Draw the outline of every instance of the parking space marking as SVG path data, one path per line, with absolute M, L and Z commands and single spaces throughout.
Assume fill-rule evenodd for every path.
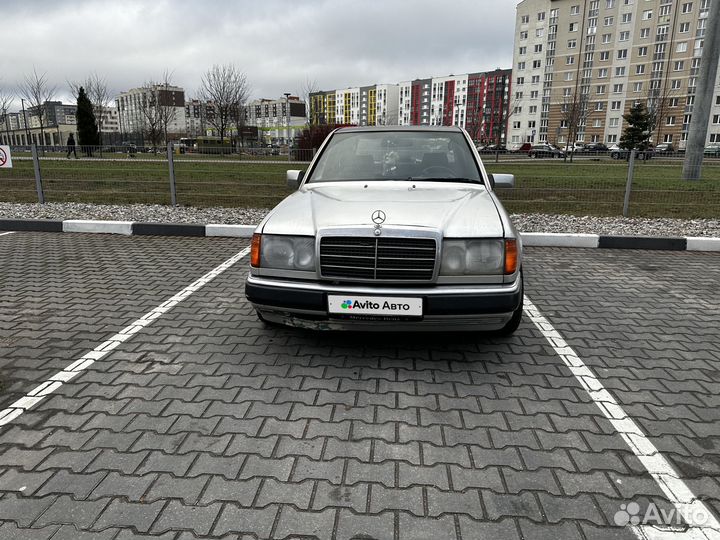
M 0 233 L 0 236 L 4 236 L 7 235 L 12 234 L 16 231 L 6 231 L 8 232 L 4 232 Z
M 98 360 L 102 358 L 122 343 L 147 326 L 227 270 L 247 255 L 251 251 L 249 247 L 242 250 L 221 264 L 205 274 L 167 300 L 144 315 L 107 340 L 72 363 L 64 369 L 43 382 L 7 408 L 0 411 L 0 427 L 16 419 L 24 412 L 36 405 L 59 388 L 65 383 L 71 380 Z
M 581 359 L 526 295 L 524 301 L 524 311 L 572 373 L 607 419 L 624 440 L 689 526 L 688 530 L 683 533 L 669 531 L 646 525 L 638 525 L 633 527 L 638 538 L 645 538 L 649 540 L 664 539 L 720 539 L 720 523 L 707 506 L 697 498 L 670 463 L 647 437 L 633 419 L 629 417 L 593 372 Z

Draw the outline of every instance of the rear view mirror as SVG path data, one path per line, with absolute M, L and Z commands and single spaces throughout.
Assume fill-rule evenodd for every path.
M 298 170 L 287 170 L 286 177 L 287 182 L 287 186 L 292 189 L 297 189 L 302 181 L 304 175 L 304 171 Z
M 493 183 L 493 187 L 497 187 L 508 188 L 514 187 L 514 183 L 515 179 L 513 174 L 493 174 L 492 176 L 493 180 L 491 182 Z

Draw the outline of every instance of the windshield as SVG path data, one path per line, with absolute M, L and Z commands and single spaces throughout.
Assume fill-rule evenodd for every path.
M 339 133 L 334 135 L 320 157 L 307 182 L 353 181 L 364 180 L 467 181 L 482 183 L 481 176 L 470 149 L 462 132 L 409 131 L 384 131 L 378 132 L 362 131 Z

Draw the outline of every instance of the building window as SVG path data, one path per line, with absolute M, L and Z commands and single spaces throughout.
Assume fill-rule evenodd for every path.
M 536 35 L 536 37 L 543 37 L 544 35 L 544 28 L 538 28 L 535 33 Z
M 640 34 L 640 38 L 648 38 L 650 34 L 650 28 L 641 28 Z
M 622 93 L 623 91 L 624 85 L 622 84 L 614 84 L 613 87 L 613 93 Z
M 536 90 L 532 91 L 531 91 L 530 95 L 531 99 L 535 99 L 539 97 L 539 92 Z
M 625 76 L 626 70 L 627 69 L 623 66 L 619 67 L 616 67 L 615 70 L 615 75 L 616 77 L 620 77 Z
M 622 16 L 622 23 L 630 23 L 632 20 L 632 13 L 624 13 Z
M 675 116 L 668 116 L 666 119 L 666 126 L 674 126 L 675 124 Z
M 619 127 L 619 118 L 611 118 L 610 117 L 608 126 L 611 128 L 614 128 Z
M 679 33 L 688 33 L 690 29 L 690 23 L 688 22 L 684 22 L 680 24 L 679 29 Z
M 541 60 L 537 60 L 533 61 L 533 68 L 540 68 L 541 66 Z
M 574 32 L 578 31 L 579 25 L 579 23 L 577 22 L 573 22 L 569 24 L 569 32 Z
M 537 15 L 537 20 L 540 21 L 544 21 L 545 19 L 545 12 L 539 12 Z
M 680 79 L 673 79 L 671 83 L 671 89 L 676 90 L 680 89 L 682 85 L 682 80 Z
M 599 95 L 605 94 L 606 90 L 606 85 L 598 85 L 596 88 L 596 93 Z
M 519 48 L 518 54 L 521 55 L 525 55 L 527 50 L 527 47 L 523 46 Z
M 669 100 L 669 106 L 672 107 L 677 107 L 679 103 L 679 98 L 675 97 L 674 97 Z
M 576 47 L 577 45 L 577 41 L 574 39 L 570 40 L 568 40 L 567 47 L 569 49 L 577 48 Z
M 621 108 L 621 101 L 612 101 L 611 104 L 611 110 L 620 110 Z
M 684 3 L 682 6 L 682 13 L 692 13 L 693 3 L 691 2 L 687 3 Z
M 648 20 L 652 19 L 652 10 L 644 10 L 642 16 L 642 20 Z
M 519 121 L 514 121 L 513 124 L 513 129 L 520 129 L 521 127 L 521 122 Z
M 610 143 L 616 143 L 617 141 L 617 135 L 615 134 L 610 134 L 612 135 L 607 135 L 607 142 Z
M 526 40 L 528 37 L 528 32 L 526 31 L 521 31 L 519 35 L 521 40 Z
M 533 75 L 532 78 L 531 82 L 534 84 L 539 84 L 540 80 L 540 76 L 538 75 Z
M 595 111 L 604 111 L 605 109 L 605 103 L 600 101 L 596 102 L 595 103 Z
M 608 76 L 608 68 L 600 68 L 598 71 L 598 78 L 607 78 Z
M 573 79 L 573 72 L 571 71 L 569 71 L 565 73 L 565 81 L 572 81 Z
M 566 58 L 566 65 L 573 65 L 575 62 L 575 57 L 573 56 L 569 56 L 567 57 Z
M 537 53 L 542 52 L 542 44 L 536 44 L 534 47 L 534 52 Z
M 643 83 L 641 82 L 635 82 L 634 85 L 634 92 L 636 92 L 637 93 L 642 91 Z
M 578 5 L 572 5 L 570 9 L 570 14 L 573 15 L 578 15 L 580 12 L 580 6 Z
M 600 59 L 601 61 L 605 61 L 609 60 L 610 51 L 602 51 L 600 54 Z
M 615 0 L 606 0 L 606 9 L 610 9 L 614 8 L 615 4 Z
M 628 41 L 629 39 L 630 32 L 628 31 L 621 31 L 619 35 L 619 41 Z
M 617 59 L 623 60 L 621 59 L 627 59 L 628 53 L 627 49 L 619 49 L 617 53 Z
M 523 24 L 525 24 L 529 23 L 529 15 L 522 15 L 521 18 L 521 23 Z
M 604 26 L 609 27 L 607 26 L 612 26 L 614 22 L 614 17 L 605 17 L 604 20 Z
M 519 62 L 518 65 L 518 70 L 524 70 L 525 68 L 525 62 Z
M 687 42 L 678 42 L 676 48 L 676 52 L 679 53 L 687 52 Z
M 524 84 L 524 77 L 517 77 L 516 82 L 517 85 L 521 85 Z

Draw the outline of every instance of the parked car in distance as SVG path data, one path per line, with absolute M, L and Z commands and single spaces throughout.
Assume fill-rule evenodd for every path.
M 539 144 L 537 145 L 533 145 L 531 149 L 528 152 L 528 156 L 531 158 L 542 158 L 546 157 L 555 158 L 562 158 L 566 155 L 564 151 L 558 148 L 553 145 L 547 144 Z
M 505 145 L 499 144 L 501 145 L 491 144 L 486 146 L 485 146 L 477 150 L 482 154 L 507 153 L 507 149 Z
M 528 142 L 524 143 L 518 143 L 510 147 L 509 151 L 513 153 L 522 153 L 527 154 L 530 150 L 532 148 L 532 144 Z
M 704 148 L 704 156 L 709 157 L 720 157 L 720 144 L 719 144 L 714 143 L 709 145 Z
M 246 282 L 245 293 L 263 322 L 320 330 L 415 331 L 495 331 L 506 334 L 515 331 L 523 314 L 522 241 L 495 193 L 495 187 L 512 187 L 513 175 L 488 174 L 467 133 L 459 127 L 412 126 L 338 128 L 329 134 L 306 171 L 288 170 L 288 185 L 297 190 L 269 212 L 257 227 L 251 241 L 250 269 Z
M 603 154 L 607 153 L 609 149 L 604 143 L 598 142 L 592 142 L 587 144 L 586 144 L 580 152 L 584 154 Z
M 654 150 L 655 154 L 668 154 L 673 153 L 676 151 L 672 143 L 659 143 L 659 144 L 655 146 Z
M 610 157 L 613 159 L 629 159 L 629 150 L 621 148 L 617 145 L 612 145 L 609 150 Z M 652 158 L 655 150 L 651 146 L 643 150 L 636 150 L 636 159 L 643 160 L 648 160 Z
M 585 143 L 581 142 L 577 141 L 579 142 L 576 142 L 571 145 L 566 145 L 565 149 L 564 149 L 566 153 L 571 153 L 582 152 L 585 146 Z

